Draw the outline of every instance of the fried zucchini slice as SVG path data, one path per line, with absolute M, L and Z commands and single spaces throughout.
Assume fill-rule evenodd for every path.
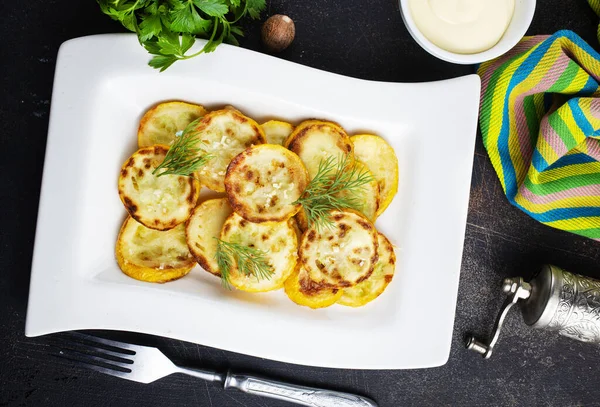
M 233 158 L 250 146 L 264 144 L 266 140 L 262 128 L 253 120 L 232 109 L 224 109 L 208 113 L 196 126 L 197 137 L 202 141 L 200 148 L 203 154 L 207 153 L 212 157 L 198 173 L 202 184 L 212 190 L 225 193 L 224 180 L 227 168 Z
M 138 130 L 138 147 L 141 148 L 159 144 L 170 146 L 173 142 L 178 131 L 182 131 L 193 121 L 205 115 L 207 111 L 203 106 L 179 101 L 161 103 L 150 109 L 145 113 L 140 122 Z
M 261 124 L 261 125 L 266 137 L 267 143 L 279 145 L 283 145 L 288 138 L 292 132 L 294 128 L 291 124 L 286 122 L 275 120 L 271 120 Z
M 304 268 L 298 265 L 292 275 L 285 281 L 284 288 L 286 295 L 295 303 L 302 306 L 306 306 L 315 309 L 328 307 L 339 301 L 343 293 L 342 290 L 328 284 L 313 282 Z
M 354 148 L 355 157 L 367 166 L 374 176 L 378 183 L 380 191 L 379 196 L 379 207 L 377 211 L 377 216 L 382 214 L 392 201 L 398 190 L 398 179 L 399 175 L 398 160 L 394 150 L 383 138 L 373 135 L 364 134 L 366 135 L 356 135 L 351 138 Z
M 302 194 L 308 183 L 308 175 L 306 169 L 298 156 L 280 145 L 264 144 L 248 148 L 233 159 L 228 167 L 225 179 L 225 186 L 230 205 L 243 218 L 252 222 L 285 221 L 297 213 L 302 205 L 294 203 Z
M 254 276 L 241 273 L 235 263 L 229 272 L 229 282 L 235 287 L 241 290 L 251 292 L 264 292 L 282 288 L 285 281 L 295 269 L 297 262 L 297 254 L 298 242 L 292 218 L 285 222 L 273 222 L 253 223 L 246 220 L 234 212 L 229 217 L 223 226 L 220 239 L 227 242 L 235 243 L 254 248 L 264 252 L 272 269 L 272 273 L 269 279 L 260 279 Z
M 121 228 L 117 241 L 115 250 L 117 263 L 122 271 L 128 276 L 138 280 L 157 283 L 163 283 L 181 278 L 190 272 L 194 266 L 195 262 L 188 249 L 185 238 L 185 229 L 183 224 L 167 231 L 159 231 L 148 228 L 128 216 Z
M 236 112 L 240 114 L 244 114 L 241 111 L 232 105 L 227 105 L 222 108 L 226 110 L 231 110 Z
M 308 228 L 308 221 L 307 216 L 305 211 L 302 207 L 295 216 L 295 219 L 297 223 L 298 227 L 303 234 Z
M 316 282 L 322 282 L 334 285 L 340 288 L 351 287 L 367 279 L 372 273 L 378 258 L 377 251 L 378 245 L 376 229 L 371 222 L 362 215 L 353 211 L 344 211 L 332 210 L 331 214 L 332 226 L 329 228 L 325 227 L 318 231 L 313 225 L 304 234 L 300 243 L 299 256 L 311 279 Z
M 186 224 L 186 238 L 188 247 L 191 253 L 200 266 L 205 270 L 210 273 L 220 277 L 221 275 L 215 256 L 217 248 L 217 240 L 214 238 L 219 238 L 224 223 L 232 212 L 232 210 L 226 198 L 210 199 L 203 202 L 194 209 Z
M 195 178 L 175 175 L 158 176 L 153 174 L 154 169 L 163 161 L 168 150 L 168 146 L 158 145 L 138 149 L 122 166 L 118 182 L 118 189 L 120 198 L 128 212 L 133 218 L 147 227 L 158 230 L 166 230 L 171 229 L 187 220 L 196 204 L 200 193 L 200 184 Z
M 311 180 L 317 174 L 320 162 L 330 156 L 339 157 L 353 153 L 353 147 L 349 137 L 346 133 L 343 128 L 336 124 L 331 122 L 312 120 L 308 120 L 297 126 L 287 140 L 285 146 L 298 155 L 306 166 Z
M 292 219 L 293 222 L 292 222 L 297 239 L 298 243 L 299 242 L 302 236 L 303 232 L 300 228 L 298 224 L 297 220 L 294 216 Z
M 358 284 L 352 287 L 343 290 L 343 294 L 337 302 L 343 305 L 353 307 L 360 307 L 372 301 L 382 294 L 392 280 L 395 272 L 396 258 L 392 244 L 389 241 L 382 233 L 378 233 L 378 255 L 379 259 L 370 277 Z
M 358 161 L 354 161 L 358 172 L 363 172 L 373 177 L 372 180 L 359 188 L 351 191 L 350 190 L 342 191 L 339 195 L 348 197 L 355 196 L 357 199 L 358 205 L 356 209 L 367 217 L 370 221 L 374 222 L 377 217 L 377 212 L 379 204 L 379 185 L 376 179 L 365 165 Z

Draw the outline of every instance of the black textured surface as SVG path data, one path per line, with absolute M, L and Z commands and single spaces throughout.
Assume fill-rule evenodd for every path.
M 471 199 L 451 356 L 445 367 L 411 371 L 347 371 L 294 366 L 151 336 L 123 334 L 117 336 L 158 346 L 171 356 L 197 365 L 250 371 L 296 382 L 361 393 L 376 399 L 382 407 L 411 406 L 584 406 L 600 405 L 598 380 L 599 348 L 526 328 L 516 313 L 510 314 L 496 354 L 487 362 L 463 349 L 463 336 L 470 331 L 487 334 L 500 304 L 499 281 L 509 275 L 529 275 L 545 261 L 600 278 L 600 244 L 542 226 L 508 204 L 480 142 L 475 155 Z M 31 258 L 56 55 L 59 45 L 67 39 L 90 34 L 123 31 L 121 27 L 100 13 L 94 1 L 31 0 L 0 2 L 2 101 L 0 105 L 0 172 L 1 182 L 0 274 L 0 406 L 211 406 L 284 407 L 288 404 L 225 391 L 187 377 L 172 376 L 151 385 L 139 384 L 80 370 L 47 355 L 51 338 L 26 339 L 23 335 Z M 453 77 L 472 72 L 473 68 L 444 63 L 425 53 L 411 38 L 402 23 L 395 1 L 366 2 L 357 0 L 271 1 L 266 15 L 285 12 L 296 21 L 297 35 L 294 44 L 280 56 L 309 66 L 359 78 L 393 81 L 422 81 Z M 549 34 L 561 29 L 572 29 L 598 49 L 595 37 L 597 18 L 583 0 L 541 0 L 529 34 Z M 260 50 L 258 23 L 248 25 L 244 47 Z

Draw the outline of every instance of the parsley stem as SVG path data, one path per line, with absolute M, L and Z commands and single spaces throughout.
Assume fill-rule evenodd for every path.
M 238 21 L 246 15 L 248 7 L 248 2 L 245 2 L 244 8 L 243 12 L 233 21 L 228 23 L 230 24 L 234 24 L 238 22 Z
M 125 14 L 130 12 L 134 11 L 139 8 L 139 5 L 142 0 L 136 0 L 136 2 L 130 7 L 124 10 L 120 10 L 120 12 L 125 13 Z
M 179 58 L 182 60 L 190 59 L 199 55 L 203 53 L 209 44 L 213 41 L 217 31 L 218 25 L 218 18 L 214 18 L 214 24 L 213 31 L 210 38 L 209 38 L 207 42 L 201 50 L 193 54 L 189 55 L 183 55 Z

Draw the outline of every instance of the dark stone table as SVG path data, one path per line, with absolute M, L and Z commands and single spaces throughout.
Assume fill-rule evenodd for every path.
M 469 331 L 488 334 L 502 299 L 499 282 L 506 276 L 521 275 L 528 277 L 545 261 L 600 278 L 600 244 L 538 224 L 507 202 L 480 141 L 475 154 L 471 197 L 452 349 L 448 363 L 441 368 L 407 371 L 351 371 L 295 366 L 156 337 L 131 334 L 116 336 L 158 346 L 172 357 L 203 366 L 244 370 L 307 384 L 362 393 L 376 399 L 382 407 L 411 406 L 584 406 L 600 405 L 599 348 L 527 328 L 516 313 L 511 313 L 494 357 L 487 361 L 463 349 L 463 337 Z M 290 404 L 225 391 L 194 379 L 176 375 L 147 386 L 83 370 L 48 355 L 48 345 L 53 338 L 25 338 L 24 327 L 31 260 L 56 55 L 59 45 L 70 38 L 92 34 L 124 31 L 120 26 L 99 12 L 96 1 L 70 0 L 0 1 L 0 47 L 2 90 L 0 109 L 0 213 L 0 406 L 255 406 L 284 407 Z M 323 0 L 317 1 L 272 0 L 266 14 L 284 13 L 296 20 L 297 40 L 279 57 L 317 68 L 359 78 L 389 81 L 423 81 L 454 77 L 473 72 L 473 67 L 444 63 L 427 54 L 410 37 L 403 24 L 395 1 Z M 595 33 L 598 19 L 583 0 L 545 0 L 540 3 L 529 34 L 549 34 L 561 29 L 572 29 L 598 49 Z M 260 51 L 259 23 L 249 23 L 242 46 Z

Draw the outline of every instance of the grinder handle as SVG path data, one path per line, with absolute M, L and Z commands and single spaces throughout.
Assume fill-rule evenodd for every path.
M 506 316 L 513 305 L 522 299 L 527 299 L 531 294 L 531 285 L 523 280 L 520 276 L 516 278 L 508 278 L 503 281 L 503 290 L 508 296 L 505 301 L 497 318 L 494 327 L 492 337 L 487 343 L 487 344 L 477 339 L 472 335 L 468 336 L 466 344 L 467 349 L 471 350 L 480 354 L 486 359 L 490 358 L 494 347 L 499 338 L 500 332 Z

